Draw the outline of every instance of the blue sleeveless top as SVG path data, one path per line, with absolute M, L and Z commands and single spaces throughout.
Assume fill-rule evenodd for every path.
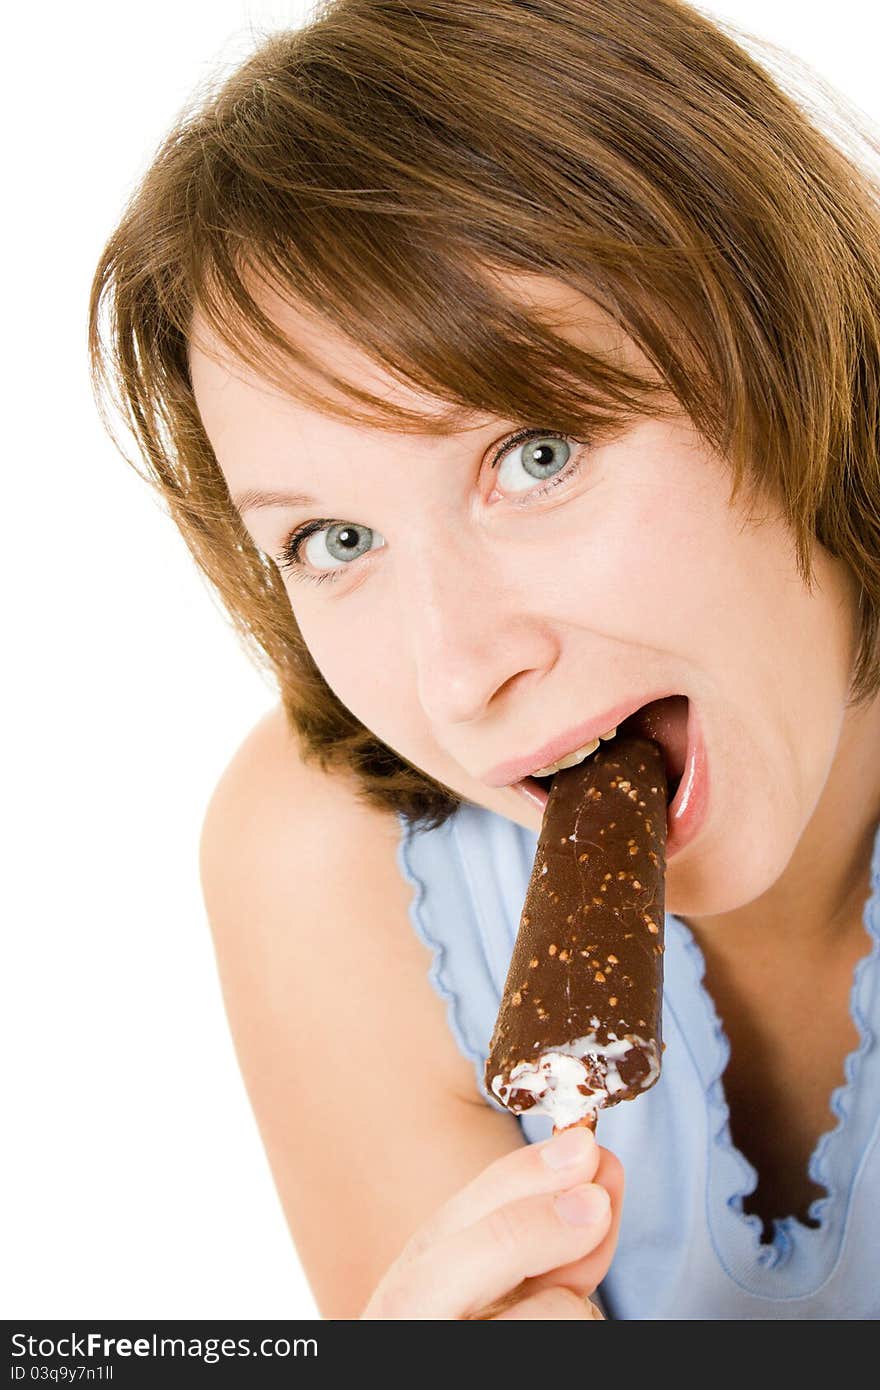
M 662 1026 L 665 1047 L 660 1081 L 633 1103 L 621 1104 L 600 1115 L 600 1142 L 620 1158 L 627 1178 L 618 1249 L 598 1293 L 609 1318 L 642 1320 L 787 1319 L 874 1319 L 880 1312 L 880 828 L 873 849 L 870 896 L 865 905 L 866 953 L 855 970 L 849 1006 L 861 1043 L 845 1060 L 845 1082 L 830 1097 L 836 1125 L 821 1136 L 809 1162 L 809 1176 L 828 1191 L 808 1209 L 819 1225 L 809 1228 L 791 1216 L 775 1221 L 772 1243 L 761 1243 L 761 1218 L 743 1212 L 742 1199 L 757 1186 L 757 1171 L 732 1142 L 722 1078 L 730 1047 L 703 980 L 705 960 L 687 925 L 667 912 Z M 449 1027 L 462 1053 L 473 1062 L 478 1090 L 488 1106 L 503 1110 L 484 1085 L 483 1072 L 537 845 L 537 834 L 483 808 L 465 802 L 440 828 L 417 831 L 402 818 L 397 865 L 415 892 L 409 908 L 413 928 L 433 953 L 430 982 L 447 1003 Z M 517 1118 L 528 1143 L 548 1138 L 553 1124 L 547 1116 Z

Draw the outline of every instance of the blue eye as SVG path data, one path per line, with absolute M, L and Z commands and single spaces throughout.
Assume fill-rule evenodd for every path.
M 280 568 L 287 570 L 297 578 L 305 578 L 317 583 L 336 578 L 349 563 L 385 542 L 380 533 L 358 523 L 329 523 L 317 520 L 289 535 L 281 554 L 275 558 Z M 316 570 L 324 570 L 323 574 L 311 575 L 304 568 L 303 559 Z
M 508 444 L 502 457 L 503 461 L 497 471 L 500 485 L 509 493 L 530 490 L 537 481 L 547 480 L 562 472 L 568 461 L 572 451 L 568 438 L 551 434 L 537 434 L 532 430 L 523 441 L 521 436 L 513 448 Z
M 579 470 L 585 449 L 579 449 L 572 459 L 572 445 L 587 445 L 588 441 L 531 428 L 521 430 L 502 444 L 492 460 L 491 466 L 505 492 L 526 494 L 516 505 L 523 506 L 572 478 Z M 280 554 L 274 557 L 277 565 L 294 579 L 317 584 L 335 580 L 344 574 L 351 562 L 385 544 L 384 536 L 361 523 L 320 520 L 312 521 L 294 530 L 287 538 Z
M 331 569 L 336 567 L 333 561 L 351 562 L 373 548 L 374 539 L 382 540 L 381 536 L 367 527 L 354 523 L 345 522 L 332 525 L 310 533 L 305 539 L 304 554 L 308 562 L 317 569 Z

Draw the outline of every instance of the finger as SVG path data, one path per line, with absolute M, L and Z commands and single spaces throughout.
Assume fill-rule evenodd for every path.
M 492 1320 L 603 1320 L 600 1311 L 587 1299 L 566 1288 L 549 1287 L 530 1296 L 495 1316 Z
M 603 1239 L 594 1249 L 567 1265 L 536 1277 L 530 1284 L 530 1289 L 540 1290 L 550 1284 L 567 1287 L 579 1295 L 592 1294 L 608 1273 L 617 1244 L 621 1220 L 625 1183 L 623 1166 L 611 1151 L 600 1147 L 600 1160 L 593 1180 L 608 1191 L 611 1202 L 611 1219 L 607 1233 Z
M 600 1160 L 599 1147 L 591 1130 L 578 1126 L 542 1142 L 522 1146 L 490 1164 L 468 1184 L 453 1195 L 415 1234 L 403 1252 L 407 1256 L 416 1254 L 448 1236 L 465 1229 L 498 1209 L 524 1197 L 563 1190 L 580 1183 L 592 1181 Z
M 605 1189 L 589 1182 L 559 1193 L 525 1197 L 489 1212 L 478 1222 L 444 1237 L 407 1262 L 396 1262 L 379 1286 L 365 1314 L 367 1318 L 396 1319 L 450 1319 L 469 1318 L 510 1291 L 523 1280 L 575 1262 L 604 1240 L 611 1222 L 610 1200 Z
M 483 1319 L 491 1319 L 514 1304 L 546 1288 L 553 1287 L 566 1287 L 580 1297 L 592 1294 L 607 1274 L 616 1248 L 621 1219 L 624 1187 L 624 1171 L 617 1157 L 608 1150 L 600 1148 L 600 1162 L 594 1179 L 610 1193 L 612 1218 L 608 1233 L 596 1249 L 570 1264 L 526 1280 L 482 1313 Z

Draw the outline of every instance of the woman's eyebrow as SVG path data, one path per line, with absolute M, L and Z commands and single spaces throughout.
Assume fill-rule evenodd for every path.
M 417 436 L 431 443 L 441 444 L 445 439 L 461 433 L 471 433 L 480 428 L 486 429 L 494 421 L 473 411 L 461 409 L 452 409 L 441 416 L 433 418 L 424 432 Z M 233 496 L 232 501 L 239 513 L 270 507 L 306 507 L 318 505 L 317 499 L 302 493 L 273 490 L 267 491 L 251 488 Z
M 232 497 L 233 504 L 240 514 L 253 510 L 270 507 L 305 507 L 317 505 L 316 499 L 306 494 L 281 491 L 263 491 L 252 488 Z

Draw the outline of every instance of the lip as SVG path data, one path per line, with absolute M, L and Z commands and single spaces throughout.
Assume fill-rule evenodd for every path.
M 479 779 L 489 787 L 505 787 L 521 783 L 534 769 L 544 767 L 558 761 L 572 751 L 598 738 L 600 734 L 618 726 L 646 705 L 679 693 L 678 690 L 663 689 L 657 692 L 645 694 L 637 699 L 618 704 L 590 721 L 574 727 L 541 746 L 530 754 L 498 764 Z
M 705 822 L 709 801 L 709 782 L 708 761 L 701 724 L 693 700 L 688 699 L 687 751 L 684 771 L 675 796 L 667 809 L 667 829 L 666 856 L 667 862 L 682 851 L 697 835 Z M 516 783 L 515 790 L 543 814 L 549 794 L 542 785 L 529 776 Z

